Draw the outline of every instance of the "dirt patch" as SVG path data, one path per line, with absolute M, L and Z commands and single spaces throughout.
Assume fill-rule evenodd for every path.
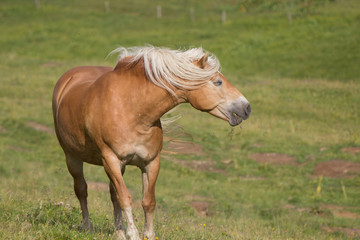
M 179 141 L 175 140 L 167 143 L 164 148 L 163 153 L 168 154 L 182 154 L 201 155 L 205 155 L 203 149 L 202 145 L 200 144 L 195 143 L 186 141 Z
M 210 204 L 208 202 L 200 201 L 193 201 L 189 203 L 191 207 L 193 207 L 196 212 L 199 216 L 205 217 L 209 215 L 209 208 Z
M 185 160 L 173 159 L 169 159 L 170 161 L 188 168 L 193 169 L 200 171 L 212 172 L 217 173 L 226 174 L 226 170 L 222 169 L 215 168 L 215 164 L 213 161 L 209 160 L 200 161 L 194 160 Z
M 26 124 L 30 127 L 38 131 L 47 133 L 52 134 L 54 133 L 54 130 L 50 127 L 46 126 L 42 124 L 37 123 L 32 121 L 28 121 Z
M 283 209 L 295 211 L 303 213 L 306 213 L 314 215 L 318 217 L 320 217 L 324 218 L 331 217 L 331 213 L 330 210 L 327 209 L 322 207 L 304 208 L 300 208 L 295 206 L 295 205 L 290 204 L 286 204 L 282 206 Z
M 344 211 L 345 210 L 341 211 L 333 211 L 333 215 L 336 217 L 341 218 L 358 219 L 360 219 L 360 215 L 349 211 Z
M 309 208 L 299 208 L 294 205 L 290 204 L 285 204 L 282 208 L 284 209 L 297 211 L 300 212 L 305 212 L 310 213 L 311 211 L 311 209 Z
M 331 211 L 335 217 L 342 218 L 359 219 L 360 219 L 360 214 L 355 213 L 350 211 L 351 209 L 336 205 L 328 204 L 323 207 Z
M 356 219 L 360 219 L 360 214 L 356 213 L 355 214 L 352 210 L 357 209 L 354 207 L 347 207 L 336 205 L 329 204 L 318 207 L 312 208 L 298 208 L 294 205 L 290 204 L 285 204 L 287 205 L 282 206 L 282 208 L 290 210 L 297 210 L 295 211 L 310 213 L 318 216 L 325 217 L 330 217 L 331 212 L 334 217 L 341 218 Z
M 360 147 L 349 147 L 347 148 L 343 148 L 342 151 L 353 154 L 359 154 L 360 152 Z
M 314 169 L 314 175 L 319 176 L 329 177 L 336 178 L 351 178 L 356 176 L 360 174 L 360 163 L 350 162 L 342 160 L 334 160 L 330 161 L 324 162 L 318 164 Z
M 336 227 L 332 227 L 324 226 L 321 228 L 327 232 L 331 233 L 338 232 L 345 234 L 347 237 L 352 238 L 356 237 L 360 237 L 360 230 L 356 228 L 350 228 Z
M 277 165 L 289 165 L 298 166 L 299 164 L 297 163 L 295 158 L 291 156 L 286 154 L 272 153 L 255 153 L 250 156 L 257 162 L 263 164 L 266 163 Z
M 87 182 L 88 188 L 88 189 L 98 191 L 109 191 L 109 184 L 100 182 Z

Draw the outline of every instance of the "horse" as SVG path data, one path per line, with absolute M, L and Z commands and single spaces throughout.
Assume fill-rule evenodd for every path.
M 133 165 L 139 167 L 142 173 L 143 196 L 142 203 L 145 219 L 143 238 L 155 239 L 154 225 L 155 195 L 155 184 L 159 173 L 160 157 L 163 141 L 163 132 L 160 118 L 171 109 L 182 103 L 190 103 L 195 109 L 206 112 L 227 122 L 232 126 L 238 125 L 249 117 L 251 110 L 249 102 L 220 72 L 220 64 L 216 56 L 199 48 L 193 48 L 186 50 L 173 50 L 161 47 L 145 46 L 144 47 L 118 48 L 111 53 L 118 53 L 119 57 L 115 68 L 100 66 L 84 66 L 71 69 L 63 74 L 54 87 L 52 102 L 53 113 L 56 135 L 65 155 L 67 168 L 73 178 L 75 194 L 80 203 L 82 214 L 82 227 L 92 232 L 93 227 L 89 217 L 87 202 L 87 186 L 83 172 L 83 162 L 103 166 L 110 181 L 109 185 L 111 198 L 113 204 L 116 236 L 120 239 L 140 240 L 139 233 L 134 223 L 131 206 L 132 198 L 127 189 L 123 179 L 126 165 Z M 125 228 L 122 214 L 126 216 L 127 228 Z

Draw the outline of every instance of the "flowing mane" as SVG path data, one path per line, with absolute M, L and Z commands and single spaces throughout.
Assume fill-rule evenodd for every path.
M 110 54 L 119 53 L 118 61 L 138 62 L 139 60 L 143 60 L 144 64 L 144 68 L 147 78 L 156 85 L 165 89 L 171 93 L 174 94 L 173 88 L 189 90 L 200 87 L 212 79 L 214 75 L 220 70 L 220 64 L 215 55 L 211 54 L 208 58 L 208 62 L 209 66 L 205 68 L 201 68 L 195 65 L 194 62 L 199 60 L 204 56 L 205 52 L 202 48 L 192 48 L 186 51 L 176 50 L 151 46 L 147 46 L 143 47 L 137 47 L 127 48 L 121 47 L 114 50 Z M 132 57 L 130 59 L 126 57 Z

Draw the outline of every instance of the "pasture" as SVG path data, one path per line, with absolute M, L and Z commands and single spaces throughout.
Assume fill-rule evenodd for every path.
M 64 156 L 53 131 L 51 104 L 52 91 L 57 79 L 67 70 L 78 65 L 116 65 L 116 56 L 107 56 L 110 51 L 120 46 L 128 47 L 149 44 L 168 47 L 173 49 L 200 46 L 214 53 L 222 63 L 222 71 L 229 81 L 245 95 L 252 105 L 252 115 L 240 127 L 232 128 L 225 122 L 191 108 L 188 104 L 182 105 L 168 116 L 183 115 L 180 119 L 166 128 L 166 138 L 156 190 L 157 206 L 155 217 L 155 231 L 158 239 L 360 239 L 360 44 L 360 3 L 356 0 L 314 1 L 309 12 L 296 0 L 272 5 L 257 1 L 252 5 L 246 5 L 244 1 L 161 1 L 110 1 L 107 13 L 103 1 L 73 1 L 47 0 L 42 1 L 2 0 L 0 5 L 0 239 L 113 239 L 113 227 L 112 205 L 107 187 L 108 179 L 102 167 L 85 165 L 85 174 L 89 187 L 89 211 L 95 229 L 93 234 L 81 230 L 81 213 L 79 204 L 73 191 L 73 181 L 66 168 Z M 125 181 L 133 197 L 136 224 L 141 232 L 143 224 L 143 211 L 141 207 L 141 173 L 136 167 L 127 167 Z M 162 7 L 162 18 L 157 18 L 157 5 Z M 226 10 L 226 22 L 221 21 L 221 12 Z M 189 11 L 192 7 L 194 15 L 192 20 Z

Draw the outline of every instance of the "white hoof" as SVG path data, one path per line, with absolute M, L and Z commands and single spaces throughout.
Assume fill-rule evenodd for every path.
M 149 240 L 155 240 L 155 233 L 153 232 L 144 232 L 143 239 L 147 238 L 145 239 Z
M 137 229 L 132 229 L 132 230 L 128 228 L 127 231 L 126 236 L 127 234 L 128 239 L 133 240 L 141 240 L 138 233 Z

